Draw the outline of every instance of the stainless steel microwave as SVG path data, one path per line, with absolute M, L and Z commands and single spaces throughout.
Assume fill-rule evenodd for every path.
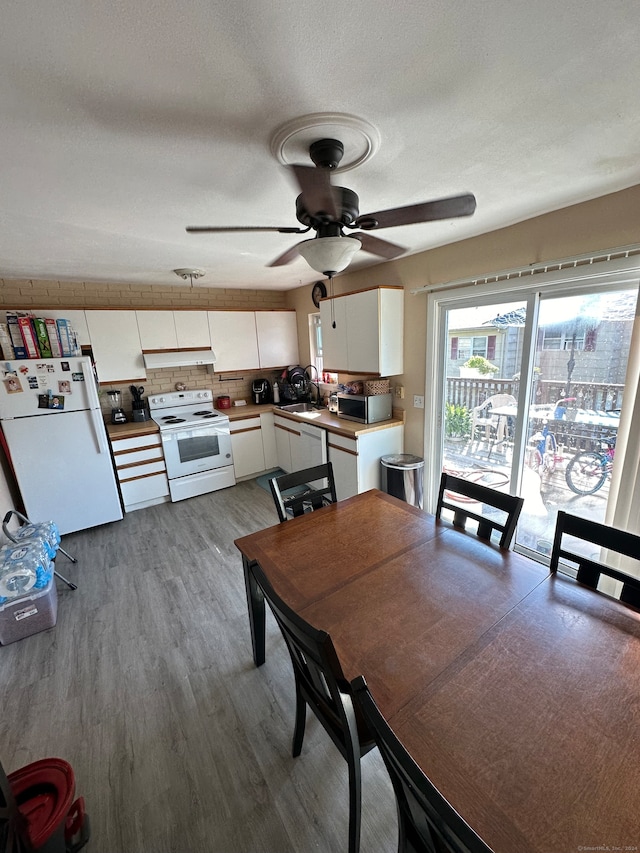
M 369 396 L 338 393 L 338 407 L 337 411 L 338 417 L 362 423 L 375 423 L 392 418 L 392 394 L 386 394 Z

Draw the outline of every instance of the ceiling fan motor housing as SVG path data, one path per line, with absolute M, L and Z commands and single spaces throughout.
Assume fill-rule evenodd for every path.
M 314 142 L 310 145 L 309 152 L 310 157 L 315 166 L 320 168 L 332 170 L 337 168 L 343 157 L 344 153 L 344 146 L 341 141 L 334 139 L 322 139 Z
M 340 187 L 332 187 L 333 191 L 338 201 L 340 212 L 340 218 L 334 221 L 344 226 L 350 224 L 358 217 L 359 211 L 359 198 L 357 194 L 348 188 Z M 315 228 L 324 223 L 331 221 L 330 217 L 326 217 L 310 214 L 304 206 L 303 197 L 303 193 L 296 198 L 296 216 L 299 222 L 306 226 Z

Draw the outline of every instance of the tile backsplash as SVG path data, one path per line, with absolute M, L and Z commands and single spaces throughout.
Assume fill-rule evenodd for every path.
M 192 366 L 181 368 L 147 370 L 147 380 L 135 384 L 144 387 L 143 399 L 147 399 L 155 394 L 174 391 L 177 383 L 185 383 L 187 390 L 211 389 L 215 401 L 218 396 L 229 395 L 232 401 L 242 399 L 251 404 L 251 391 L 252 383 L 255 378 L 267 378 L 271 384 L 280 377 L 281 370 L 260 370 L 242 371 L 232 374 L 220 374 L 210 373 L 205 366 Z M 119 390 L 122 394 L 122 407 L 129 416 L 132 408 L 132 396 L 129 388 L 131 383 L 113 383 L 101 385 L 100 396 L 102 410 L 105 415 L 110 415 L 111 411 L 106 391 Z

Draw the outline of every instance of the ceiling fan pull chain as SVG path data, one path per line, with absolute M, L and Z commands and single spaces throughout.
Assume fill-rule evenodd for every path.
M 333 276 L 330 272 L 328 275 L 330 283 L 331 314 L 332 328 L 335 329 L 336 327 L 335 314 L 334 299 L 334 295 Z

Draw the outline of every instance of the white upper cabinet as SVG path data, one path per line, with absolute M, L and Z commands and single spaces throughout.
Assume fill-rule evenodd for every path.
M 100 383 L 137 381 L 147 379 L 143 361 L 142 350 L 136 314 L 134 310 L 87 310 L 86 316 L 93 354 Z
M 211 342 L 208 319 L 208 315 L 206 311 L 194 311 L 187 310 L 183 311 L 174 311 L 173 314 L 177 339 L 177 344 L 179 348 L 192 348 L 205 349 L 211 347 Z
M 216 354 L 215 372 L 230 372 L 242 370 L 274 368 L 298 363 L 298 349 L 296 315 L 294 311 L 212 311 L 208 313 L 211 342 L 211 346 Z
M 323 356 L 323 368 L 335 372 L 348 372 L 347 336 L 346 332 L 347 312 L 347 301 L 345 297 L 322 300 L 320 304 Z
M 148 311 L 136 311 L 137 320 L 141 344 L 143 350 L 165 349 L 170 350 L 176 349 L 178 345 L 173 311 L 161 310 L 150 310 Z
M 211 346 L 216 355 L 215 372 L 225 372 L 254 369 L 259 369 L 260 365 L 259 361 L 255 319 L 255 311 L 210 311 L 208 317 Z
M 157 310 L 141 311 L 136 311 L 141 342 L 143 350 L 168 350 L 188 348 L 209 348 L 211 344 L 207 311 L 177 311 Z
M 295 311 L 258 311 L 255 315 L 260 368 L 267 368 L 280 367 L 298 364 L 299 358 L 296 315 Z
M 346 372 L 385 376 L 402 374 L 403 367 L 404 289 L 396 287 L 378 287 L 334 297 L 333 313 L 337 328 L 332 327 L 331 299 L 321 301 L 321 317 L 323 344 L 323 362 L 326 369 L 335 372 Z

